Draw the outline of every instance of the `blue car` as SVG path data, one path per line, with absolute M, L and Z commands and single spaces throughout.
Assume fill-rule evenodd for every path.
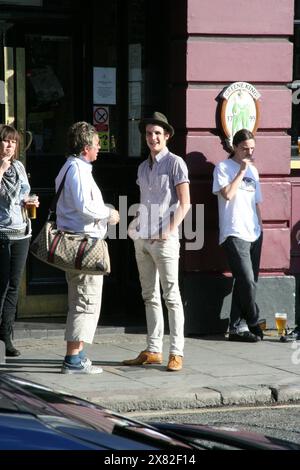
M 187 461 L 187 459 L 196 459 L 197 451 L 209 449 L 281 450 L 300 450 L 300 446 L 294 443 L 244 431 L 226 430 L 200 425 L 182 425 L 161 423 L 149 424 L 142 423 L 108 410 L 98 405 L 68 394 L 56 392 L 47 387 L 4 373 L 0 373 L 0 450 L 96 450 L 109 451 L 108 458 L 117 458 L 117 451 L 145 451 L 148 459 L 157 452 L 163 452 L 167 459 L 173 458 L 175 463 L 197 463 Z M 153 464 L 162 462 L 154 460 Z M 179 455 L 181 460 L 177 461 Z

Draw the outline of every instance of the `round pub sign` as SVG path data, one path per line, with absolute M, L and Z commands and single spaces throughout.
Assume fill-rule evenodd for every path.
M 261 96 L 254 86 L 246 82 L 235 82 L 230 85 L 222 92 L 221 96 L 223 100 L 221 108 L 221 123 L 223 131 L 231 143 L 234 135 L 239 129 L 247 129 L 254 133 L 256 132 L 259 120 L 259 104 L 258 100 Z

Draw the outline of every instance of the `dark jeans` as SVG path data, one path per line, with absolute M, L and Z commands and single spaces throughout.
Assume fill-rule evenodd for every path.
M 255 242 L 248 242 L 239 238 L 231 236 L 226 239 L 222 246 L 224 247 L 229 265 L 234 279 L 234 286 L 232 294 L 232 300 L 230 316 L 230 323 L 229 328 L 231 332 L 237 331 L 242 318 L 249 326 L 253 326 L 257 324 L 259 315 L 259 310 L 256 301 L 256 293 L 263 236 L 262 232 L 260 236 Z
M 18 293 L 23 271 L 25 266 L 30 242 L 30 238 L 14 240 L 0 240 L 0 329 L 1 337 L 7 330 L 11 330 L 15 318 L 17 307 L 18 297 Z

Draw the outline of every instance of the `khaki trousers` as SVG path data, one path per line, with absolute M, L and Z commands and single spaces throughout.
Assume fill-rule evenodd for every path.
M 103 276 L 99 275 L 91 275 L 72 273 L 66 273 L 66 278 L 68 285 L 68 312 L 66 325 L 65 338 L 66 341 L 83 341 L 91 344 L 93 341 L 100 314 L 102 296 Z

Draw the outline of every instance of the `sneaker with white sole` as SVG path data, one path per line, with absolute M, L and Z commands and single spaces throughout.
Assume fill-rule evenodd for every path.
M 89 358 L 87 361 L 86 359 L 81 361 L 79 364 L 71 364 L 64 361 L 61 369 L 61 373 L 64 374 L 99 374 L 103 372 L 102 368 L 98 366 L 93 366 Z
M 81 359 L 81 361 L 87 363 L 88 365 L 92 365 L 92 361 L 86 356 L 85 357 Z

